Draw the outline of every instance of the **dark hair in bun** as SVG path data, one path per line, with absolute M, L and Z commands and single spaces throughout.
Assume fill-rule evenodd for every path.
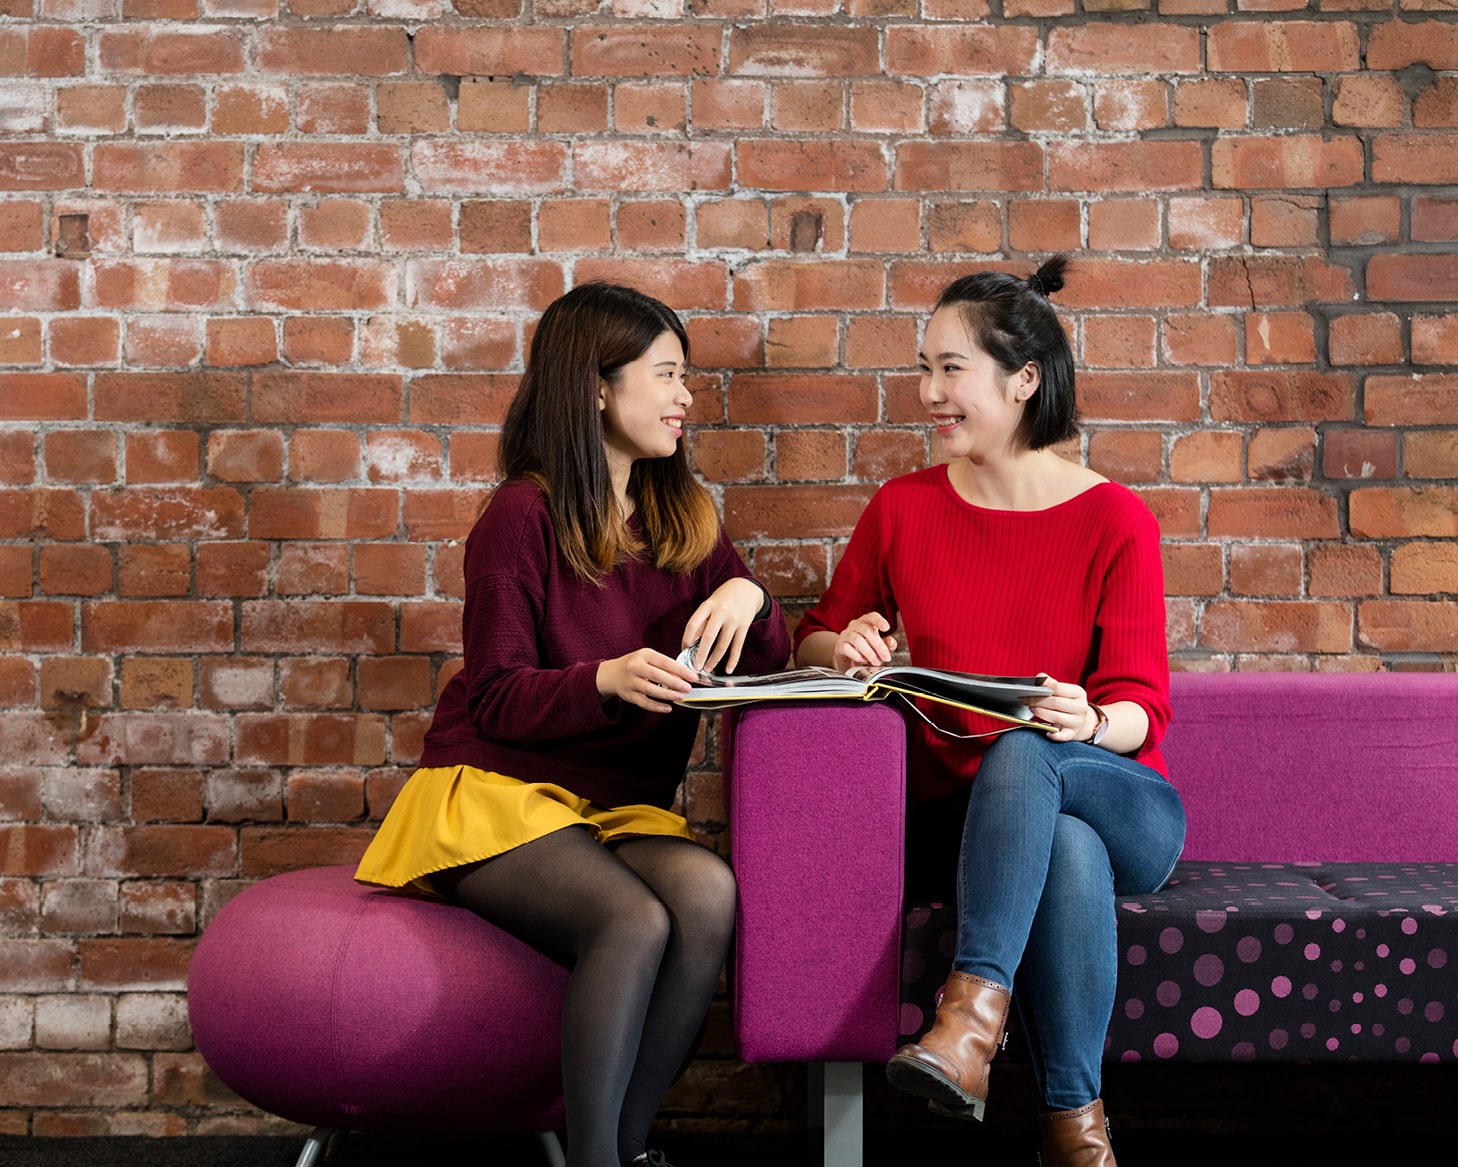
M 1031 363 L 1039 370 L 1040 386 L 1028 401 L 1017 434 L 1027 449 L 1040 449 L 1072 437 L 1077 431 L 1074 364 L 1068 340 L 1048 298 L 1064 287 L 1064 278 L 1072 266 L 1068 255 L 1060 253 L 1051 257 L 1026 279 L 997 271 L 979 272 L 959 278 L 943 291 L 935 308 L 957 307 L 977 345 L 990 355 L 1009 376 Z

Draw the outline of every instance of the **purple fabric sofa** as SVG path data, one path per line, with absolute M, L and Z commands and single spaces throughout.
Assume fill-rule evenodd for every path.
M 1120 942 L 1119 986 L 1105 1056 L 1122 1061 L 1453 1061 L 1458 1052 L 1458 676 L 1417 674 L 1177 674 L 1172 681 L 1174 719 L 1164 747 L 1172 778 L 1186 804 L 1189 825 L 1184 855 L 1165 890 L 1116 903 Z M 736 1036 L 744 1060 L 811 1062 L 823 1082 L 828 1164 L 860 1164 L 860 1062 L 885 1062 L 899 1044 L 923 1032 L 950 964 L 955 889 L 938 902 L 903 903 L 904 721 L 894 706 L 752 706 L 729 720 L 726 779 L 740 910 L 733 979 Z
M 567 972 L 540 953 L 473 915 L 447 905 L 356 884 L 352 865 L 302 870 L 265 879 L 231 900 L 203 933 L 187 979 L 189 1017 L 198 1050 L 218 1077 L 239 1095 L 272 1114 L 319 1128 L 302 1150 L 300 1167 L 316 1162 L 332 1132 L 343 1130 L 440 1133 L 551 1132 L 561 1127 L 560 1027 Z M 563 1162 L 554 1134 L 542 1138 L 549 1162 Z

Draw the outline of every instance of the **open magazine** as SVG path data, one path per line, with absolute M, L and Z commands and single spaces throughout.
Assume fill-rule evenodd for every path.
M 892 665 L 875 669 L 863 668 L 845 674 L 828 668 L 812 667 L 755 676 L 712 676 L 701 672 L 699 682 L 677 702 L 698 709 L 720 709 L 759 701 L 837 699 L 877 700 L 896 695 L 910 699 L 919 698 L 978 713 L 1014 725 L 1050 730 L 1056 727 L 1031 718 L 1026 702 L 1052 693 L 1034 677 L 993 676 L 945 671 L 906 665 Z M 946 732 L 927 719 L 940 732 Z

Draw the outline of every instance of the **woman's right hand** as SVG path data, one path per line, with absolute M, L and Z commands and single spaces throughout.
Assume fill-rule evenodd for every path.
M 898 644 L 894 637 L 882 635 L 891 631 L 890 623 L 874 610 L 859 617 L 846 626 L 835 642 L 833 653 L 833 668 L 843 673 L 859 667 L 877 668 L 889 662 Z
M 670 713 L 673 706 L 667 702 L 688 692 L 695 678 L 693 671 L 664 654 L 648 648 L 641 648 L 624 656 L 600 662 L 596 675 L 596 686 L 601 698 L 616 697 L 656 713 Z

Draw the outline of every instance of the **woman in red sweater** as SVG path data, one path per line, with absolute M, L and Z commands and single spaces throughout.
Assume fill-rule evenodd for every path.
M 689 470 L 681 439 L 691 396 L 683 382 L 689 343 L 679 318 L 661 303 L 627 287 L 587 283 L 549 306 L 537 326 L 525 373 L 504 425 L 500 457 L 504 479 L 466 541 L 462 667 L 442 690 L 420 761 L 360 863 L 356 879 L 446 898 L 494 923 L 571 968 L 561 1035 L 569 1162 L 574 1167 L 664 1164 L 644 1143 L 660 1099 L 693 1050 L 717 982 L 733 927 L 736 889 L 730 870 L 670 808 L 692 748 L 699 714 L 671 703 L 696 677 L 676 656 L 695 641 L 694 668 L 766 671 L 782 666 L 790 650 L 784 621 L 767 591 L 753 579 L 720 526 L 712 502 Z
M 948 462 L 886 483 L 865 511 L 827 593 L 797 628 L 797 662 L 845 669 L 885 664 L 895 647 L 898 624 L 914 665 L 993 674 L 1042 674 L 1053 693 L 1032 704 L 1047 730 L 1006 729 L 990 719 L 930 705 L 938 727 L 917 723 L 911 743 L 909 851 L 957 858 L 959 929 L 953 968 L 930 1031 L 891 1059 L 887 1077 L 943 1114 L 980 1120 L 987 1094 L 988 1062 L 1000 1046 L 1013 987 L 1042 1096 L 1042 1167 L 1113 1165 L 1100 1098 L 1100 1061 L 1117 978 L 1114 895 L 1154 891 L 1167 879 L 1183 847 L 1184 813 L 1157 749 L 1171 714 L 1158 524 L 1137 496 L 1049 448 L 1075 435 L 1074 361 L 1048 297 L 1062 288 L 1067 259 L 1059 255 L 1026 280 L 993 271 L 964 277 L 947 288 L 927 324 L 920 359 L 920 392 Z M 937 826 L 949 822 L 960 835 L 937 846 Z

